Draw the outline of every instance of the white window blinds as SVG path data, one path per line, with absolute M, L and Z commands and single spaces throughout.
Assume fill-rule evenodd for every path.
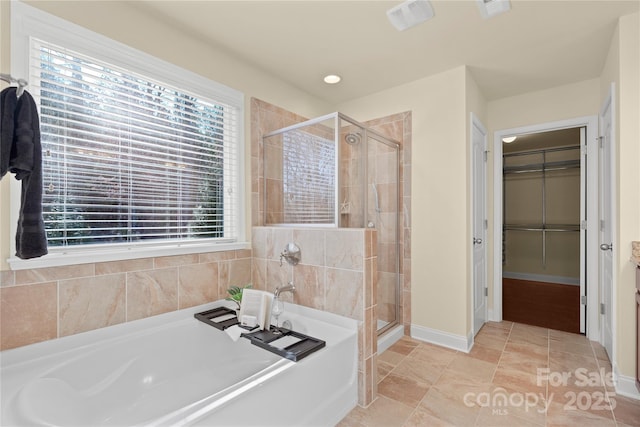
M 302 131 L 291 131 L 283 134 L 283 189 L 284 223 L 290 223 L 331 224 L 335 222 L 335 195 L 336 157 L 334 141 Z
M 50 246 L 132 243 L 175 242 L 209 239 L 232 241 L 238 237 L 239 200 L 238 154 L 241 109 L 237 107 L 201 97 L 186 88 L 179 88 L 78 53 L 41 41 L 31 40 L 30 91 L 40 103 L 41 134 L 43 153 L 43 212 Z

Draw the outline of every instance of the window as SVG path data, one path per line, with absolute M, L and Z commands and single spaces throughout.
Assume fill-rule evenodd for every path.
M 242 234 L 241 195 L 242 94 L 189 72 L 60 20 L 53 32 L 36 28 L 44 22 L 41 16 L 36 25 L 26 25 L 25 38 L 28 49 L 28 90 L 39 104 L 43 158 L 43 213 L 50 251 L 96 248 L 182 246 L 190 244 L 236 242 Z M 29 14 L 43 15 L 20 3 L 19 9 L 30 12 L 22 17 L 29 24 Z M 88 33 L 90 37 L 78 37 L 78 32 Z

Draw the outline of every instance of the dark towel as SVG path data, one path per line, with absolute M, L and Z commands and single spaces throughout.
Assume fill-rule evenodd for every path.
M 15 174 L 17 179 L 22 181 L 21 204 L 16 233 L 16 256 L 23 259 L 39 257 L 48 253 L 46 235 L 42 213 L 42 193 L 43 189 L 42 174 L 42 153 L 40 137 L 40 127 L 37 107 L 31 95 L 26 90 L 18 99 L 13 110 L 5 109 L 5 105 L 10 105 L 11 101 L 5 102 L 8 98 L 16 98 L 15 88 L 9 88 L 2 92 L 2 122 L 1 137 L 2 155 L 5 156 L 6 145 L 11 145 L 8 166 L 9 171 Z M 5 127 L 7 116 L 12 116 L 13 132 L 10 142 L 5 139 L 9 137 L 9 132 Z M 2 157 L 2 174 L 6 173 L 4 166 L 6 160 Z
M 12 149 L 13 148 L 14 130 L 14 114 L 17 102 L 16 91 L 16 87 L 10 87 L 0 91 L 0 177 L 2 177 L 8 172 Z

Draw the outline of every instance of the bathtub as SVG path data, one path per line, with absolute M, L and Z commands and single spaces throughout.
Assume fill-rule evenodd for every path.
M 184 425 L 227 426 L 332 426 L 339 422 L 357 403 L 357 322 L 340 316 L 288 303 L 280 321 L 290 320 L 295 331 L 326 341 L 326 347 L 297 362 L 290 361 L 252 344 L 243 337 L 234 342 L 226 333 L 195 319 L 193 314 L 226 304 L 221 301 L 214 303 L 10 350 L 0 352 L 1 404 L 0 426 L 179 426 Z

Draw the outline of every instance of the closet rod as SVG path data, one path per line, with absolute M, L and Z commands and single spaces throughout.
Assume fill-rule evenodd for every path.
M 503 174 L 518 173 L 525 173 L 534 172 L 553 171 L 573 169 L 580 169 L 580 160 L 568 160 L 564 161 L 541 163 L 512 166 L 507 166 L 503 167 Z

